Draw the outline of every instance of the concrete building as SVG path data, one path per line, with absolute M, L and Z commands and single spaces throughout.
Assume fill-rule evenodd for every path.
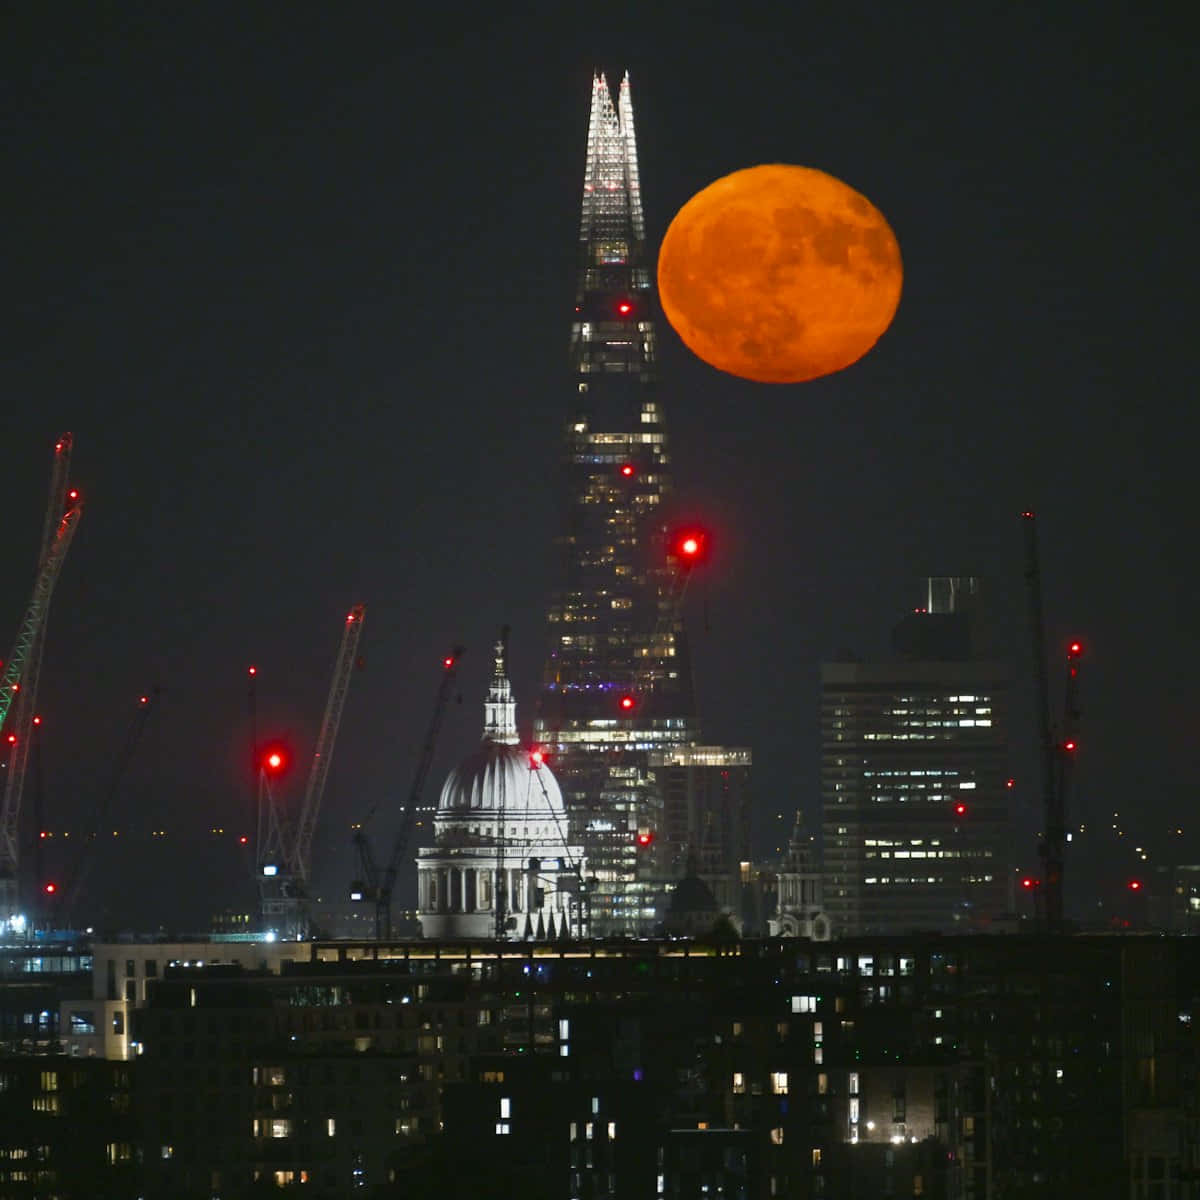
M 821 785 L 823 812 L 824 902 L 838 934 L 983 929 L 1007 908 L 1008 776 L 1007 668 L 993 657 L 986 657 L 988 628 L 976 579 L 929 579 L 925 603 L 895 628 L 892 659 L 880 662 L 839 661 L 822 665 Z

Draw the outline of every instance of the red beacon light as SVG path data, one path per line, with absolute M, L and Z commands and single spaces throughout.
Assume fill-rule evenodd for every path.
M 541 767 L 545 760 L 544 752 L 540 748 L 535 748 L 531 750 L 529 755 L 530 765 L 532 769 L 537 769 Z
M 654 833 L 650 831 L 643 831 L 638 833 L 636 840 L 639 847 L 647 847 L 653 844 L 655 837 Z
M 954 813 L 958 816 L 965 816 L 968 810 L 968 808 L 966 804 L 960 801 L 954 804 Z
M 1015 778 L 1009 778 L 1006 782 L 1006 788 L 1010 790 L 1015 788 Z
M 454 666 L 455 661 L 454 657 L 449 655 L 443 658 L 443 664 L 444 668 L 449 669 Z
M 1035 881 L 1030 877 L 1024 877 L 1021 881 L 1022 888 L 1026 890 L 1032 890 L 1035 885 Z
M 1064 742 L 1063 747 L 1064 750 L 1069 753 L 1073 753 L 1077 748 L 1077 742 L 1072 739 Z
M 248 675 L 251 677 L 255 677 L 257 674 L 257 667 L 252 665 L 248 669 Z
M 79 499 L 80 495 L 79 491 L 76 489 L 70 489 L 67 493 L 68 500 L 75 501 Z
M 46 895 L 53 895 L 57 893 L 57 885 L 52 882 L 48 882 L 44 885 L 43 890 Z
M 1137 879 L 1129 880 L 1128 887 L 1130 891 L 1140 891 L 1143 885 L 1141 881 Z
M 271 746 L 264 752 L 261 761 L 263 769 L 270 774 L 280 774 L 286 767 L 288 763 L 288 757 L 285 750 L 278 746 Z
M 620 473 L 624 478 L 632 478 L 635 474 L 635 469 L 632 464 L 626 463 L 621 466 Z
M 623 711 L 630 712 L 636 707 L 636 702 L 635 697 L 629 694 L 621 695 L 619 702 L 619 706 Z
M 1068 647 L 1068 656 L 1074 658 L 1082 654 L 1083 650 L 1082 642 L 1076 641 L 1072 641 Z
M 631 314 L 633 310 L 633 304 L 628 300 L 621 300 L 616 307 L 618 313 L 622 316 L 627 316 Z

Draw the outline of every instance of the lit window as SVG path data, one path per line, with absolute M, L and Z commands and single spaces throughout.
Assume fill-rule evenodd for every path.
M 783 1144 L 784 1136 L 784 1131 L 782 1127 L 773 1127 L 770 1132 L 770 1143 L 779 1145 Z
M 788 1076 L 787 1072 L 771 1072 L 771 1087 L 774 1094 L 784 1095 L 788 1094 Z
M 506 1135 L 510 1134 L 510 1124 L 507 1122 L 497 1122 L 495 1128 L 496 1135 Z
M 735 1094 L 745 1094 L 745 1080 L 743 1072 L 734 1072 L 732 1079 L 732 1089 Z

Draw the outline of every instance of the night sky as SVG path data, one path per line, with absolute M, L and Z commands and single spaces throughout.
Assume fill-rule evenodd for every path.
M 818 166 L 866 194 L 890 220 L 905 259 L 905 289 L 894 325 L 867 358 L 833 378 L 797 386 L 753 386 L 703 366 L 661 325 L 661 376 L 680 502 L 712 523 L 715 553 L 687 599 L 705 740 L 754 748 L 758 851 L 772 852 L 797 805 L 817 829 L 819 664 L 841 649 L 877 656 L 927 574 L 979 574 L 992 579 L 1016 680 L 1017 839 L 1033 869 L 1034 757 L 1019 510 L 1038 511 L 1050 642 L 1087 641 L 1078 799 L 1100 834 L 1079 845 L 1071 907 L 1086 912 L 1103 892 L 1080 878 L 1131 871 L 1133 845 L 1200 862 L 1200 827 L 1192 822 L 1197 763 L 1194 371 L 1196 112 L 1188 34 L 1153 7 L 1069 4 L 743 6 L 739 17 L 652 17 L 649 5 L 502 6 L 493 17 L 409 17 L 410 6 L 171 6 L 127 4 L 13 11 L 4 52 L 8 307 L 0 414 L 5 482 L 0 631 L 5 656 L 31 587 L 54 437 L 70 429 L 86 511 L 54 598 L 42 685 L 46 825 L 76 828 L 105 790 L 140 692 L 158 683 L 163 697 L 123 783 L 90 876 L 96 921 L 203 925 L 211 909 L 253 902 L 249 865 L 233 834 L 253 831 L 245 668 L 259 665 L 259 728 L 311 753 L 345 612 L 360 599 L 369 610 L 318 834 L 316 881 L 339 895 L 350 875 L 349 825 L 379 801 L 384 841 L 411 779 L 447 646 L 464 641 L 463 705 L 450 713 L 430 787 L 479 739 L 490 641 L 509 622 L 519 721 L 529 731 L 544 652 L 561 424 L 568 414 L 567 348 L 591 71 L 631 72 L 645 206 L 652 244 L 694 191 L 736 168 L 773 160 Z

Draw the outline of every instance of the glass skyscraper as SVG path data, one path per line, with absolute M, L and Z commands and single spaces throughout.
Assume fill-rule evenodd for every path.
M 657 386 L 653 271 L 646 243 L 629 78 L 622 79 L 615 104 L 603 74 L 593 79 L 578 251 L 578 270 L 570 337 L 571 409 L 565 432 L 565 498 L 557 585 L 548 608 L 550 642 L 534 736 L 549 750 L 569 814 L 571 842 L 585 847 L 594 933 L 647 932 L 653 927 L 663 874 L 658 837 L 663 801 L 650 756 L 699 742 L 689 659 L 679 614 L 680 567 L 673 557 L 663 504 L 672 489 L 664 413 Z

